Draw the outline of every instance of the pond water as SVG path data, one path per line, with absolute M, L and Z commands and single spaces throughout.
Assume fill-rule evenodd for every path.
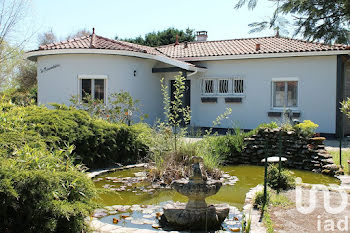
M 249 189 L 259 184 L 263 183 L 264 167 L 260 166 L 251 166 L 239 165 L 237 166 L 226 166 L 222 168 L 222 170 L 232 176 L 236 176 L 239 179 L 234 186 L 224 185 L 217 194 L 206 199 L 208 203 L 216 204 L 225 203 L 240 209 L 243 207 L 245 196 Z M 148 186 L 149 184 L 145 182 L 138 182 L 126 187 L 126 191 L 113 191 L 101 194 L 98 202 L 106 206 L 117 205 L 131 205 L 135 204 L 144 205 L 157 205 L 169 201 L 187 202 L 187 198 L 173 190 L 169 190 L 157 189 L 152 192 L 142 192 L 139 188 L 143 186 Z M 338 184 L 340 183 L 338 179 L 311 172 L 291 169 L 296 177 L 301 177 L 304 183 L 329 185 L 330 184 Z M 134 177 L 134 173 L 143 171 L 143 168 L 135 168 L 131 169 L 123 170 L 99 176 L 99 178 L 114 177 Z M 113 185 L 118 188 L 123 184 L 114 183 L 110 180 L 103 179 L 95 183 L 96 187 L 101 188 L 106 185 Z

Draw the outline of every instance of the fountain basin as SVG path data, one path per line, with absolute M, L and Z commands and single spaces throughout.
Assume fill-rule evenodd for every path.
M 188 208 L 186 203 L 181 203 L 179 204 L 167 204 L 163 209 L 164 214 L 161 217 L 160 221 L 160 225 L 166 226 L 176 230 L 207 230 L 220 229 L 222 223 L 229 214 L 229 205 L 225 204 L 210 205 L 205 208 L 196 209 L 192 208 Z
M 197 183 L 189 181 L 185 179 L 180 179 L 182 180 L 177 180 L 172 183 L 171 187 L 181 194 L 188 197 L 189 200 L 187 204 L 187 208 L 207 208 L 207 205 L 205 201 L 205 198 L 216 194 L 220 189 L 222 185 L 221 181 L 209 180 L 205 182 Z
M 222 223 L 229 214 L 229 206 L 225 204 L 223 205 L 207 205 L 205 198 L 216 194 L 220 190 L 222 183 L 217 180 L 208 180 L 204 172 L 202 171 L 200 163 L 203 161 L 201 157 L 192 157 L 193 161 L 192 170 L 193 168 L 193 176 L 188 179 L 182 179 L 173 181 L 171 185 L 173 189 L 174 189 L 181 194 L 188 197 L 188 204 L 167 205 L 163 209 L 164 214 L 161 217 L 160 224 L 163 226 L 178 230 L 213 230 L 220 229 Z

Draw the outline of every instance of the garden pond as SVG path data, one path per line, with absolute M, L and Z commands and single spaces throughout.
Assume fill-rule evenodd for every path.
M 131 168 L 101 175 L 93 179 L 95 183 L 96 187 L 111 190 L 99 195 L 101 199 L 97 200 L 100 204 L 109 208 L 109 215 L 100 216 L 100 221 L 111 224 L 114 220 L 119 222 L 118 226 L 131 227 L 145 229 L 152 229 L 156 223 L 156 215 L 161 213 L 163 205 L 170 202 L 187 202 L 187 198 L 178 193 L 174 190 L 166 189 L 153 188 L 151 184 L 144 180 L 145 168 Z M 252 188 L 263 182 L 264 172 L 264 167 L 260 166 L 242 165 L 237 166 L 226 166 L 221 169 L 232 182 L 227 185 L 223 185 L 217 194 L 206 199 L 207 203 L 214 204 L 220 204 L 225 203 L 231 206 L 230 211 L 230 216 L 224 224 L 224 229 L 231 229 L 230 227 L 239 227 L 242 219 L 242 215 L 240 211 L 243 207 L 246 193 Z M 311 172 L 291 169 L 295 177 L 300 177 L 304 183 L 329 185 L 332 184 L 340 184 L 339 180 L 335 178 Z
M 136 179 L 134 183 L 130 182 L 125 189 L 125 191 L 108 192 L 100 195 L 99 203 L 106 206 L 117 205 L 131 205 L 135 204 L 144 205 L 156 205 L 168 201 L 172 201 L 187 202 L 187 198 L 173 190 L 161 189 L 150 189 L 146 192 L 142 191 L 143 187 L 149 186 L 150 184 L 144 181 L 140 181 Z M 208 203 L 218 204 L 222 203 L 226 203 L 232 206 L 235 206 L 240 209 L 242 208 L 245 200 L 245 195 L 250 189 L 263 182 L 264 171 L 264 167 L 260 166 L 251 166 L 239 165 L 237 166 L 226 166 L 222 168 L 223 171 L 231 176 L 235 176 L 239 180 L 233 185 L 224 185 L 217 194 L 206 199 Z M 124 184 L 115 182 L 114 184 L 112 179 L 105 179 L 111 177 L 116 177 L 120 178 L 127 177 L 135 177 L 134 173 L 144 172 L 144 168 L 131 168 L 133 169 L 120 170 L 115 172 L 102 175 L 94 179 L 96 187 L 101 188 L 111 185 L 115 188 L 120 188 Z M 316 184 L 322 184 L 326 185 L 333 184 L 340 184 L 339 180 L 335 178 L 307 171 L 297 170 L 291 169 L 296 178 L 301 176 L 303 183 Z

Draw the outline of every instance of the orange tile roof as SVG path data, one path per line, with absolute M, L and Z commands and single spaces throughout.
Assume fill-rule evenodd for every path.
M 196 42 L 187 42 L 187 48 L 185 48 L 185 42 L 175 46 L 173 45 L 175 44 L 157 47 L 157 50 L 172 58 L 186 60 L 185 58 L 218 56 L 233 55 L 265 54 L 274 53 L 310 52 L 325 51 L 330 51 L 349 50 L 350 48 L 345 45 L 328 45 L 320 43 L 314 43 L 301 40 L 281 37 L 263 37 L 261 38 L 257 38 L 237 39 L 216 41 Z M 256 50 L 256 44 L 260 44 L 260 50 Z
M 145 46 L 140 45 L 127 42 L 114 40 L 103 37 L 93 34 L 92 35 L 76 38 L 65 41 L 54 43 L 43 45 L 39 47 L 39 50 L 45 50 L 68 49 L 82 49 L 86 48 L 101 49 L 120 50 L 145 53 L 156 55 L 160 55 L 162 54 L 153 47 Z
M 89 48 L 98 49 L 121 50 L 145 53 L 155 55 L 166 56 L 170 58 L 186 61 L 192 58 L 203 57 L 237 55 L 268 54 L 279 53 L 307 52 L 328 51 L 339 51 L 350 50 L 350 47 L 346 45 L 330 45 L 319 43 L 314 43 L 301 40 L 281 37 L 267 37 L 255 38 L 237 39 L 216 41 L 196 42 L 187 42 L 187 48 L 183 42 L 178 45 L 173 44 L 157 47 L 157 48 L 135 44 L 123 41 L 113 40 L 93 34 L 91 35 L 60 42 L 40 46 L 39 50 L 73 49 L 80 49 Z M 260 44 L 260 50 L 256 49 L 257 44 Z

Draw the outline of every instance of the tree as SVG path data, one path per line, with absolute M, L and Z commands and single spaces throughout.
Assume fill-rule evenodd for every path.
M 66 40 L 67 40 L 80 37 L 92 35 L 90 34 L 92 33 L 88 30 L 84 28 L 85 29 L 81 29 L 68 35 L 66 38 Z
M 147 33 L 144 38 L 141 36 L 135 37 L 137 38 L 133 38 L 119 39 L 121 40 L 133 43 L 154 47 L 175 43 L 176 39 L 176 35 L 178 35 L 178 39 L 180 43 L 186 41 L 190 42 L 195 40 L 194 29 L 189 29 L 188 27 L 185 31 L 177 29 L 171 27 L 162 31 L 154 32 Z M 117 35 L 114 39 L 118 39 Z
M 22 22 L 26 15 L 26 9 L 28 9 L 27 3 L 28 4 L 29 0 L 0 0 L 0 66 L 2 66 L 6 60 L 10 59 L 14 56 L 17 56 L 18 51 L 29 38 L 23 38 L 23 34 L 18 42 L 15 38 L 16 33 L 19 31 L 18 28 L 19 24 Z M 11 44 L 7 43 L 11 40 Z
M 177 150 L 177 143 L 179 138 L 178 136 L 180 127 L 183 122 L 185 126 L 190 122 L 191 118 L 191 111 L 189 106 L 183 107 L 183 99 L 185 88 L 185 77 L 180 75 L 174 76 L 175 80 L 174 85 L 174 91 L 172 94 L 175 100 L 169 100 L 171 99 L 168 94 L 168 87 L 165 83 L 164 78 L 161 79 L 161 89 L 163 97 L 163 106 L 165 118 L 169 122 L 164 125 L 173 127 L 174 143 L 174 147 L 175 153 Z M 181 132 L 185 134 L 185 131 Z
M 43 33 L 38 36 L 39 46 L 53 43 L 58 41 L 56 36 L 53 32 L 52 29 L 51 30 Z
M 4 54 L 7 54 L 11 56 L 8 56 L 0 62 L 0 91 L 2 91 L 12 86 L 13 86 L 18 71 L 18 67 L 21 63 L 23 60 L 23 51 L 17 48 L 15 48 L 11 46 L 7 43 L 6 42 L 2 42 L 2 48 L 1 52 Z
M 266 0 L 275 4 L 275 11 L 269 21 L 252 23 L 250 26 L 263 29 L 268 28 L 275 28 L 278 21 L 282 14 L 291 16 L 296 27 L 294 35 L 302 35 L 305 39 L 313 41 L 323 41 L 326 43 L 350 43 L 350 33 L 349 29 L 350 23 L 350 0 L 292 0 Z M 237 10 L 247 3 L 249 9 L 254 9 L 257 5 L 258 0 L 239 0 L 235 7 Z
M 38 42 L 39 46 L 57 42 L 59 40 L 55 33 L 51 30 L 48 31 L 43 33 L 38 36 Z M 81 37 L 90 35 L 91 34 L 90 31 L 89 31 L 84 28 L 85 29 L 81 29 L 75 32 L 73 32 L 65 37 L 65 40 L 68 40 Z
M 36 87 L 37 83 L 37 68 L 36 63 L 33 62 L 28 60 L 23 60 L 19 65 L 18 70 L 19 68 L 18 73 L 16 77 L 16 82 L 18 86 L 19 89 L 23 91 L 27 91 L 32 89 Z

